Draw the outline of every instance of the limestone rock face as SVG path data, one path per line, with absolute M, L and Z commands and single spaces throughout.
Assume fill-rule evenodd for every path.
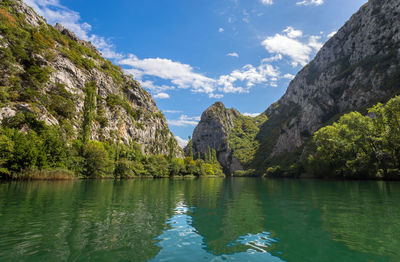
M 231 173 L 237 170 L 242 170 L 243 168 L 239 161 L 234 157 L 232 150 L 229 146 L 229 134 L 231 129 L 234 128 L 234 120 L 240 116 L 240 113 L 234 109 L 226 109 L 222 102 L 217 102 L 202 113 L 201 119 L 198 125 L 194 130 L 192 139 L 194 156 L 197 157 L 198 153 L 205 154 L 209 148 L 217 150 L 217 158 L 226 173 Z
M 304 154 L 303 147 L 311 139 L 314 132 L 349 111 L 359 111 L 367 108 L 379 102 L 384 102 L 400 92 L 400 0 L 369 0 L 322 48 L 311 62 L 301 70 L 291 82 L 286 92 L 280 100 L 269 107 L 264 113 L 269 119 L 262 124 L 255 139 L 259 145 L 252 160 L 251 167 L 261 172 L 272 163 L 286 158 L 280 156 Z M 232 153 L 229 147 L 229 130 L 232 126 L 232 119 L 239 113 L 227 110 L 218 103 L 205 111 L 200 122 L 193 135 L 193 143 L 195 152 L 204 152 L 208 146 L 216 148 L 219 153 L 219 160 L 226 169 L 233 170 L 232 166 L 235 161 L 232 157 Z
M 93 121 L 91 139 L 103 141 L 108 140 L 121 140 L 125 143 L 136 142 L 142 145 L 144 152 L 150 154 L 168 154 L 168 141 L 174 138 L 168 127 L 165 117 L 160 111 L 150 94 L 141 87 L 140 83 L 136 81 L 130 76 L 123 73 L 122 69 L 113 65 L 102 57 L 100 53 L 91 43 L 81 40 L 73 33 L 59 24 L 54 27 L 47 25 L 45 20 L 36 14 L 33 10 L 20 0 L 9 0 L 12 4 L 13 13 L 22 14 L 28 27 L 42 29 L 56 30 L 64 36 L 66 44 L 59 41 L 54 41 L 54 47 L 51 51 L 51 59 L 45 54 L 39 53 L 31 54 L 30 59 L 41 67 L 49 69 L 49 80 L 41 86 L 39 92 L 46 96 L 51 95 L 53 86 L 61 86 L 74 97 L 76 115 L 68 121 L 77 137 L 82 124 L 85 95 L 85 86 L 90 82 L 94 82 L 96 86 L 96 112 L 98 115 L 101 108 L 103 121 Z M 49 124 L 60 124 L 54 112 L 50 112 L 46 104 L 39 102 L 32 103 L 13 101 L 0 105 L 0 121 L 7 117 L 11 117 L 22 110 L 29 111 L 36 114 L 38 118 Z M 93 56 L 82 54 L 80 59 L 89 62 L 92 66 L 87 67 L 80 65 L 65 52 L 71 52 L 71 42 L 76 46 L 82 46 L 94 52 Z M 13 67 L 13 74 L 23 74 L 25 70 L 23 64 L 15 63 Z M 0 46 L 9 47 L 12 43 L 6 35 L 0 35 Z M 111 96 L 123 99 L 123 103 L 117 103 L 111 107 L 108 102 Z M 3 83 L 8 83 L 10 74 L 6 73 L 0 77 Z M 175 142 L 177 155 L 182 157 L 182 151 Z
M 311 135 L 329 121 L 340 115 L 349 111 L 361 110 L 372 105 L 377 102 L 385 100 L 400 92 L 400 0 L 370 0 L 355 14 L 351 18 L 322 48 L 313 61 L 303 68 L 290 84 L 284 96 L 266 111 L 271 123 L 279 123 L 280 132 L 278 136 L 271 135 L 272 127 L 267 124 L 260 132 L 264 144 L 274 144 L 270 151 L 272 156 L 278 156 L 284 153 L 293 152 L 300 148 Z

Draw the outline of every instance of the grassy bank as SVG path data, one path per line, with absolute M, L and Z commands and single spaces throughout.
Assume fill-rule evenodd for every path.
M 29 170 L 25 170 L 18 174 L 3 174 L 0 178 L 12 180 L 18 180 L 22 181 L 31 180 L 72 180 L 80 178 L 81 177 L 76 176 L 73 172 L 63 169 L 55 169 L 41 170 L 27 169 Z

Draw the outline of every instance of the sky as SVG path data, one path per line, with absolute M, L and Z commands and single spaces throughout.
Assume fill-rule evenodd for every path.
M 254 116 L 264 111 L 284 94 L 290 82 L 301 68 L 311 61 L 321 47 L 367 0 L 190 0 L 53 0 L 23 0 L 52 24 L 59 22 L 85 40 L 90 41 L 101 51 L 104 56 L 119 65 L 141 83 L 142 87 L 151 93 L 161 111 L 165 114 L 169 127 L 182 147 L 197 124 L 203 111 L 217 101 L 221 101 L 229 108 L 235 108 L 245 115 Z

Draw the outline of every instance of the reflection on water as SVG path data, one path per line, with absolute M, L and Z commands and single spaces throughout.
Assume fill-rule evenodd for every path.
M 170 229 L 167 230 L 158 238 L 160 241 L 159 245 L 162 249 L 152 261 L 230 261 L 262 261 L 266 262 L 271 261 L 282 261 L 282 260 L 267 253 L 266 249 L 272 240 L 267 232 L 255 235 L 248 234 L 248 235 L 240 237 L 229 246 L 233 246 L 240 244 L 248 247 L 247 252 L 243 252 L 231 254 L 216 255 L 207 251 L 207 246 L 203 241 L 203 237 L 197 233 L 195 228 L 192 225 L 192 217 L 188 213 L 189 209 L 181 203 L 176 209 L 176 213 L 168 222 Z
M 0 184 L 0 261 L 220 261 L 224 260 L 247 261 L 397 261 L 400 256 L 400 183 L 380 182 L 297 180 L 229 179 L 207 179 L 177 180 L 83 181 L 35 182 L 13 182 Z

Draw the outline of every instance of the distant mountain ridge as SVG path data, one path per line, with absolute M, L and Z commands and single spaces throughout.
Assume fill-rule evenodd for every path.
M 307 146 L 312 137 L 313 133 L 325 125 L 330 123 L 345 113 L 354 110 L 361 111 L 378 102 L 383 102 L 400 93 L 400 2 L 396 0 L 371 0 L 364 5 L 350 19 L 322 48 L 311 62 L 301 70 L 291 82 L 286 92 L 280 100 L 273 104 L 263 113 L 269 119 L 261 125 L 255 140 L 258 144 L 257 149 L 249 166 L 261 173 L 268 167 L 276 163 L 293 163 L 306 156 L 308 151 Z M 201 143 L 203 148 L 207 144 L 211 146 L 212 142 L 200 133 L 195 135 L 204 139 L 193 140 L 194 149 Z

